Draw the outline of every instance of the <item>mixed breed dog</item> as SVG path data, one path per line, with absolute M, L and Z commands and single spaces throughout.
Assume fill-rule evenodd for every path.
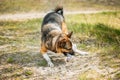
M 67 57 L 66 60 L 69 61 L 72 55 L 74 55 L 76 53 L 82 54 L 83 55 L 88 53 L 84 52 L 83 52 L 77 49 L 76 45 L 71 42 L 71 37 L 73 32 L 68 33 L 67 27 L 65 21 L 65 19 L 63 13 L 63 7 L 57 7 L 54 9 L 55 10 L 51 12 L 46 15 L 43 20 L 41 28 L 41 35 L 42 33 L 41 40 L 41 47 L 40 52 L 43 56 L 46 61 L 47 61 L 48 65 L 48 66 L 53 67 L 54 67 L 54 65 L 49 57 L 47 53 L 48 53 L 48 49 L 49 50 L 55 53 L 61 53 L 65 55 Z

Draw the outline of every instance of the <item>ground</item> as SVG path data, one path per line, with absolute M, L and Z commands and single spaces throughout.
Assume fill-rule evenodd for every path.
M 1 64 L 0 69 L 1 73 L 0 78 L 3 80 L 19 79 L 38 80 L 73 80 L 84 80 L 88 79 L 95 80 L 107 80 L 107 79 L 112 77 L 112 76 L 108 74 L 111 73 L 115 70 L 112 70 L 112 68 L 105 66 L 100 66 L 99 63 L 100 65 L 99 55 L 96 53 L 90 53 L 87 55 L 81 56 L 83 55 L 75 55 L 70 62 L 65 62 L 65 57 L 62 55 L 56 55 L 54 54 L 50 55 L 54 64 L 55 64 L 55 67 L 52 68 L 48 67 L 45 61 L 42 57 L 39 52 L 39 46 L 32 46 L 14 45 L 5 45 L 1 47 L 1 51 L 5 52 L 3 53 L 5 54 L 0 55 L 0 62 Z M 11 48 L 15 48 L 15 50 L 13 53 L 11 49 Z M 106 76 L 106 78 L 101 78 L 102 76 Z M 25 48 L 21 49 L 19 49 L 23 47 Z
M 120 67 L 119 69 L 120 63 L 119 47 L 120 41 L 120 29 L 119 31 L 120 12 L 101 12 L 103 13 L 87 14 L 82 14 L 70 15 L 70 14 L 66 16 L 67 25 L 69 26 L 68 29 L 74 31 L 73 38 L 72 36 L 72 41 L 77 44 L 77 47 L 81 50 L 88 52 L 90 54 L 84 56 L 76 54 L 72 59 L 70 62 L 65 62 L 65 57 L 62 55 L 53 54 L 49 54 L 52 60 L 55 65 L 56 66 L 52 68 L 48 67 L 46 61 L 45 61 L 40 53 L 40 27 L 42 20 L 41 18 L 36 19 L 16 20 L 4 20 L 4 19 L 0 21 L 0 79 L 3 80 L 119 80 L 120 78 Z M 114 23 L 110 24 L 112 23 L 110 22 L 116 22 Z

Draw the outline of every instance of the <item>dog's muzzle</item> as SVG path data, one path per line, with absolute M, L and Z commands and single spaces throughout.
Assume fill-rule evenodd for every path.
M 69 62 L 71 60 L 72 56 L 73 54 L 74 56 L 74 52 L 71 52 L 67 53 L 63 53 L 66 57 L 66 61 Z
M 71 55 L 75 55 L 75 54 L 72 50 L 71 52 L 63 52 L 63 53 L 66 57 L 69 53 Z

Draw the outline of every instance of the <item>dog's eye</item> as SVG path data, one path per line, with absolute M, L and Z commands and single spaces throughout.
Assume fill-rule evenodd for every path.
M 64 48 L 66 44 L 67 43 L 63 42 L 61 44 L 60 42 L 60 47 L 63 48 Z
M 71 50 L 71 47 L 68 47 L 66 44 L 65 49 L 70 50 Z
M 62 47 L 65 47 L 66 46 L 66 42 L 63 42 L 62 45 Z
M 65 46 L 65 47 L 67 50 L 71 50 L 71 46 L 70 43 L 67 42 Z

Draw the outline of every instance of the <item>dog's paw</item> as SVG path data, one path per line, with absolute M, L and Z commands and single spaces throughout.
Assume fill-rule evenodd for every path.
M 54 67 L 54 64 L 52 62 L 48 62 L 48 66 L 50 67 Z
M 82 51 L 77 49 L 77 47 L 75 43 L 73 46 L 74 53 L 75 52 L 81 55 L 88 55 L 90 53 Z
M 71 57 L 66 57 L 65 61 L 68 62 L 71 60 Z
M 89 53 L 88 52 L 80 51 L 79 50 L 79 54 L 82 55 L 88 55 Z
M 70 55 L 71 56 L 67 56 L 65 59 L 66 62 L 68 62 L 74 58 L 74 56 Z

